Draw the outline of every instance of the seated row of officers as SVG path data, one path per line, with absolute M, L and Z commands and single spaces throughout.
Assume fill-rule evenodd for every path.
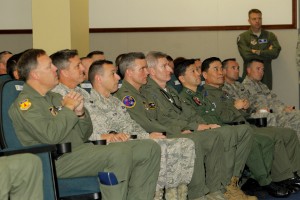
M 283 123 L 284 117 L 297 118 L 300 113 L 292 107 L 283 106 L 287 113 L 281 117 L 276 115 L 277 107 L 260 107 L 256 100 L 269 93 L 258 92 L 259 97 L 252 99 L 253 82 L 260 83 L 259 78 L 263 76 L 263 62 L 259 60 L 252 60 L 247 67 L 248 75 L 243 84 L 237 83 L 239 66 L 235 59 L 228 59 L 222 62 L 219 58 L 213 57 L 204 60 L 200 69 L 192 59 L 186 59 L 176 64 L 174 70 L 170 65 L 166 54 L 159 52 L 149 52 L 146 56 L 142 53 L 136 52 L 122 54 L 116 68 L 111 61 L 103 60 L 95 61 L 86 69 L 83 65 L 76 50 L 61 50 L 49 56 L 42 49 L 32 49 L 23 53 L 17 64 L 18 77 L 25 82 L 22 91 L 10 108 L 9 113 L 18 137 L 24 146 L 72 142 L 72 152 L 62 156 L 55 163 L 58 177 L 64 178 L 86 176 L 95 176 L 100 172 L 113 172 L 119 181 L 113 185 L 99 184 L 103 199 L 130 199 L 141 200 L 166 199 L 223 200 L 257 200 L 256 196 L 244 193 L 237 184 L 246 165 L 251 173 L 251 177 L 243 188 L 251 188 L 255 182 L 272 196 L 285 197 L 300 190 L 300 146 L 297 134 L 298 130 L 296 120 Z M 255 118 L 267 117 L 268 127 L 258 127 L 247 122 L 248 117 Z M 94 145 L 88 140 L 106 140 L 109 145 Z M 92 86 L 90 93 L 78 86 L 85 86 L 87 77 Z M 183 85 L 180 94 L 171 86 L 173 79 L 176 86 L 179 82 Z M 122 85 L 118 90 L 120 78 L 118 71 L 123 76 Z M 232 93 L 245 93 L 241 99 Z M 201 73 L 205 80 L 205 85 L 201 87 Z M 131 135 L 138 135 L 136 140 L 131 139 Z

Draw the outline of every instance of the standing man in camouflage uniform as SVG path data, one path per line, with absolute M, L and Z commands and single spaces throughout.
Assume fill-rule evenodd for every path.
M 295 138 L 295 134 L 293 130 L 287 128 L 271 127 L 267 127 L 263 128 L 254 128 L 256 141 L 259 143 L 258 148 L 253 148 L 254 151 L 259 149 L 260 151 L 250 156 L 247 164 L 254 176 L 262 186 L 266 186 L 272 181 L 277 182 L 283 189 L 265 187 L 274 196 L 284 196 L 284 187 L 293 192 L 299 191 L 299 183 L 300 179 L 297 173 L 300 173 L 300 161 L 298 158 L 300 155 L 300 149 L 299 142 Z M 249 115 L 243 111 L 244 102 L 240 101 L 234 102 L 227 93 L 222 91 L 222 86 L 224 83 L 223 71 L 221 62 L 219 58 L 213 57 L 205 60 L 202 65 L 203 76 L 206 80 L 202 94 L 214 107 L 214 109 L 219 116 L 223 123 L 237 122 L 246 121 L 244 117 Z M 267 152 L 271 151 L 262 143 L 270 139 L 275 142 L 275 147 L 274 156 Z M 260 154 L 263 154 L 263 159 L 258 159 Z M 268 175 L 271 170 L 271 177 Z
M 261 115 L 266 115 L 271 118 L 270 123 L 278 126 L 287 127 L 291 128 L 297 131 L 299 140 L 300 140 L 300 111 L 296 110 L 294 106 L 284 104 L 281 100 L 279 100 L 276 94 L 269 90 L 267 86 L 260 81 L 264 75 L 264 65 L 263 61 L 254 59 L 249 62 L 247 68 L 247 75 L 242 84 L 244 88 L 245 93 L 248 94 L 248 99 L 250 103 L 249 109 L 251 113 L 258 113 Z
M 1 185 L 0 194 L 0 200 L 7 200 L 9 199 L 16 200 L 20 199 L 25 200 L 40 200 L 44 199 L 43 194 L 43 176 L 42 165 L 41 161 L 37 156 L 30 154 L 17 154 L 19 155 L 6 156 L 0 157 L 0 187 Z
M 92 64 L 89 74 L 90 80 L 93 86 L 90 98 L 85 103 L 86 108 L 89 110 L 93 124 L 93 133 L 89 139 L 94 140 L 105 139 L 109 142 L 124 142 L 129 140 L 129 135 L 137 135 L 138 139 L 153 139 L 160 145 L 162 150 L 161 163 L 161 168 L 158 180 L 157 189 L 156 188 L 157 194 L 155 199 L 162 199 L 163 195 L 163 189 L 166 188 L 166 193 L 165 198 L 168 200 L 186 200 L 187 196 L 187 186 L 192 178 L 195 155 L 195 150 L 193 141 L 187 138 L 168 139 L 161 133 L 157 132 L 147 133 L 141 126 L 131 119 L 130 115 L 127 113 L 126 108 L 122 102 L 110 94 L 115 92 L 118 88 L 118 82 L 120 78 L 117 73 L 117 68 L 109 61 L 103 60 L 105 61 L 97 61 Z M 114 134 L 109 134 L 110 132 L 114 132 Z M 177 195 L 177 188 L 179 193 Z
M 271 91 L 272 87 L 272 69 L 271 64 L 272 60 L 277 58 L 280 52 L 281 47 L 274 33 L 262 29 L 262 14 L 260 10 L 256 9 L 251 9 L 248 13 L 248 21 L 250 25 L 250 29 L 247 31 L 239 35 L 237 40 L 238 50 L 244 61 L 243 79 L 246 75 L 246 69 L 248 62 L 252 59 L 260 59 L 264 61 L 265 65 L 265 75 L 263 78 L 262 82 L 266 84 Z
M 58 177 L 65 178 L 88 176 L 95 176 L 100 172 L 114 172 L 119 183 L 117 185 L 111 186 L 100 184 L 102 199 L 106 200 L 110 199 L 123 200 L 129 199 L 152 200 L 155 193 L 155 188 L 160 166 L 160 147 L 154 142 L 150 140 L 141 141 L 133 147 L 121 143 L 117 143 L 109 145 L 94 145 L 90 143 L 86 143 L 92 132 L 92 123 L 88 112 L 83 105 L 83 96 L 73 90 L 63 97 L 59 94 L 50 91 L 58 84 L 57 68 L 52 63 L 51 59 L 46 55 L 45 51 L 37 49 L 32 49 L 23 54 L 18 63 L 18 71 L 21 79 L 25 81 L 24 88 L 10 108 L 9 113 L 13 123 L 16 133 L 22 144 L 26 146 L 38 144 L 51 144 L 71 142 L 72 146 L 72 152 L 65 154 L 58 159 L 55 164 Z M 72 66 L 74 64 L 79 67 L 80 59 L 74 56 L 72 60 L 65 56 L 64 64 Z

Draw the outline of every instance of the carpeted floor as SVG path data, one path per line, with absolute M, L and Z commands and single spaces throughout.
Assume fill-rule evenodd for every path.
M 250 195 L 254 195 L 255 196 L 260 200 L 280 200 L 278 199 L 287 200 L 300 200 L 300 192 L 296 193 L 297 194 L 292 194 L 289 196 L 285 198 L 276 198 L 271 196 L 265 191 L 260 187 L 256 181 L 252 179 L 248 179 L 247 183 L 245 179 L 242 179 L 242 188 L 246 194 Z
M 277 198 L 269 196 L 267 193 L 260 191 L 255 194 L 258 198 L 260 200 L 280 200 L 278 199 L 287 200 L 300 200 L 300 195 L 299 191 L 297 194 L 291 194 L 289 197 L 285 198 Z

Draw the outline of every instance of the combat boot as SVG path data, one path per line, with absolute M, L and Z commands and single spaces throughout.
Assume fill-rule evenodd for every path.
M 167 188 L 165 194 L 165 199 L 168 200 L 178 200 L 178 197 L 177 188 Z
M 177 189 L 178 193 L 178 200 L 186 200 L 187 198 L 187 196 L 188 188 L 186 184 L 180 184 Z
M 159 189 L 159 190 L 155 192 L 154 200 L 163 200 L 163 196 L 164 192 L 163 189 Z
M 231 180 L 230 184 L 226 186 L 226 191 L 224 195 L 227 200 L 257 200 L 257 197 L 255 196 L 249 196 L 244 193 L 238 186 L 238 177 L 232 177 Z

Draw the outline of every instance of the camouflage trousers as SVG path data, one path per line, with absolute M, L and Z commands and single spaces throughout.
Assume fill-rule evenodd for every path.
M 153 139 L 161 146 L 161 164 L 156 190 L 157 191 L 164 188 L 172 188 L 177 187 L 181 184 L 188 184 L 191 180 L 193 173 L 194 168 L 195 150 L 194 142 L 187 138 L 179 138 L 177 139 Z
M 267 126 L 274 126 L 281 127 L 290 128 L 296 131 L 299 140 L 300 142 L 300 111 L 298 110 L 296 110 L 291 112 L 273 113 L 253 113 L 250 117 L 257 118 L 267 117 Z

